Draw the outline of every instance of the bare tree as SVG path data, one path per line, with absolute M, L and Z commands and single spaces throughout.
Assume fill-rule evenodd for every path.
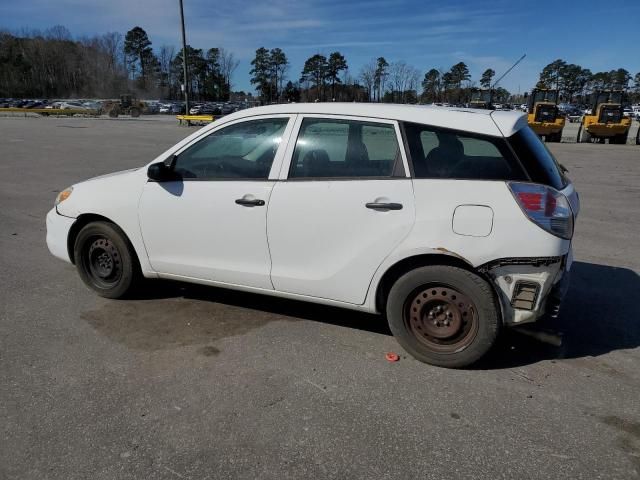
M 56 25 L 44 31 L 44 37 L 49 40 L 66 41 L 71 41 L 72 37 L 70 31 L 65 27 L 61 25 Z
M 371 101 L 374 89 L 376 77 L 377 65 L 377 59 L 373 59 L 363 66 L 360 71 L 359 77 L 367 91 L 368 97 L 368 101 Z
M 417 69 L 403 61 L 399 61 L 390 63 L 388 70 L 388 76 L 390 85 L 392 90 L 391 95 L 391 101 L 400 103 L 404 103 L 410 101 L 415 101 L 417 94 L 417 88 L 420 76 Z M 411 98 L 407 97 L 411 91 Z
M 171 64 L 175 56 L 175 46 L 162 45 L 158 53 L 160 80 L 159 84 L 161 91 L 161 95 L 164 97 L 168 96 L 168 89 L 173 83 Z
M 236 60 L 233 53 L 223 48 L 219 48 L 219 56 L 220 68 L 224 81 L 228 86 L 230 91 L 232 87 L 231 79 L 233 74 L 237 68 L 240 62 Z
M 121 33 L 116 32 L 107 32 L 101 38 L 101 47 L 107 55 L 110 70 L 114 72 L 118 69 L 119 61 L 122 56 L 123 43 L 122 42 L 123 38 Z

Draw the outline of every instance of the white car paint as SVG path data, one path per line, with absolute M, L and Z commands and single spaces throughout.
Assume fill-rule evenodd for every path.
M 448 255 L 464 261 L 470 268 L 479 268 L 497 259 L 524 257 L 558 257 L 570 254 L 570 241 L 554 236 L 526 219 L 504 181 L 412 179 L 396 121 L 421 123 L 496 137 L 509 136 L 526 126 L 526 117 L 516 112 L 396 105 L 316 103 L 269 106 L 244 110 L 229 115 L 197 131 L 154 159 L 150 164 L 166 160 L 216 130 L 247 119 L 290 116 L 267 181 L 179 182 L 172 186 L 148 181 L 145 167 L 76 183 L 72 195 L 47 215 L 47 244 L 53 254 L 68 261 L 68 236 L 75 220 L 84 215 L 97 215 L 116 223 L 126 234 L 138 256 L 144 276 L 172 278 L 306 300 L 376 313 L 376 292 L 385 273 L 398 262 L 419 255 Z M 381 180 L 287 180 L 287 173 L 300 122 L 305 115 L 350 117 L 394 125 L 398 135 L 405 177 Z M 534 321 L 541 311 L 517 315 L 509 305 L 510 286 L 503 277 L 539 279 L 546 294 L 562 275 L 558 265 L 547 267 L 511 268 L 493 274 L 502 302 L 505 323 Z M 364 203 L 378 201 L 402 203 L 402 211 L 376 211 L 364 208 Z M 264 199 L 266 208 L 249 208 L 235 204 L 234 199 L 246 197 Z M 576 214 L 580 206 L 571 184 L 564 190 Z

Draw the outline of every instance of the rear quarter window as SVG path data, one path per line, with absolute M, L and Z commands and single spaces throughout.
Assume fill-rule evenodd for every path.
M 553 155 L 542 141 L 529 126 L 522 128 L 508 139 L 509 144 L 526 170 L 532 182 L 538 183 L 550 186 L 558 190 L 562 190 L 569 182 L 562 172 L 561 167 Z
M 414 178 L 467 179 L 492 180 L 527 180 L 526 174 L 503 138 L 496 138 L 434 127 L 426 125 L 410 123 L 404 123 L 404 131 L 410 154 Z

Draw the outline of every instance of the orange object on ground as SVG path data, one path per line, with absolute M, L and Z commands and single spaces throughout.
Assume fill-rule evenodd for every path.
M 399 360 L 399 356 L 396 353 L 390 352 L 385 355 L 386 360 L 390 362 L 395 362 Z

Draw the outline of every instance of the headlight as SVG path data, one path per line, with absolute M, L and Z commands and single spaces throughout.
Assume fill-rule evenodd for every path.
M 72 193 L 73 189 L 73 187 L 69 187 L 59 193 L 56 198 L 54 206 L 55 205 L 56 206 L 70 197 Z

